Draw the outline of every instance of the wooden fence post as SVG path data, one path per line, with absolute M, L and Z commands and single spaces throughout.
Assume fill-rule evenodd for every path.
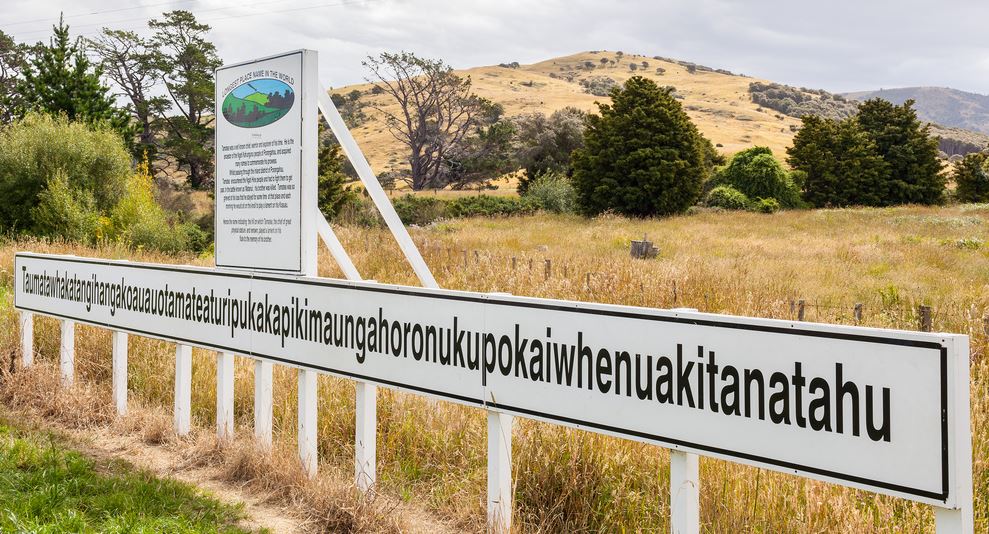
M 128 334 L 120 331 L 113 331 L 111 340 L 112 348 L 112 396 L 116 411 L 118 416 L 126 415 L 127 411 L 128 395 Z
M 270 448 L 272 444 L 273 364 L 269 361 L 256 360 L 254 364 L 254 379 L 255 383 L 254 398 L 254 430 L 257 441 L 265 448 Z
M 467 248 L 463 249 L 463 265 L 465 268 L 468 267 L 468 253 Z
M 358 380 L 356 384 L 355 472 L 357 487 L 364 492 L 370 489 L 376 482 L 376 425 L 377 385 Z
M 176 433 L 181 436 L 187 435 L 191 429 L 191 385 L 192 347 L 188 345 L 176 344 L 174 391 L 174 424 Z
M 551 270 L 552 260 L 550 259 L 545 259 L 544 262 L 544 275 L 546 280 L 548 280 L 551 276 Z
M 489 410 L 487 414 L 488 426 L 488 444 L 487 459 L 488 463 L 487 484 L 487 509 L 488 531 L 493 533 L 506 534 L 511 531 L 513 504 L 511 465 L 512 465 L 512 440 L 513 416 Z
M 217 383 L 216 396 L 216 414 L 217 436 L 222 440 L 234 439 L 234 355 L 227 352 L 217 352 L 216 357 L 216 374 Z
M 863 303 L 855 303 L 853 313 L 855 323 L 860 323 L 862 321 Z
M 804 299 L 799 299 L 797 302 L 797 321 L 805 321 L 805 303 Z
M 514 272 L 517 268 L 517 257 L 513 256 L 512 257 L 511 263 L 512 265 L 512 269 Z
M 60 324 L 60 373 L 63 386 L 71 386 L 74 381 L 75 326 L 75 322 L 71 320 L 63 319 Z
M 920 330 L 924 332 L 931 332 L 932 328 L 932 317 L 931 310 L 930 306 L 926 305 L 920 305 L 919 310 L 919 316 Z
M 34 338 L 34 315 L 32 312 L 22 311 L 19 313 L 20 325 L 22 360 L 23 366 L 26 368 L 33 366 L 34 356 L 33 342 Z
M 983 334 L 989 336 L 989 315 L 985 315 L 983 319 Z
M 318 373 L 309 369 L 298 369 L 298 453 L 304 470 L 309 477 L 313 477 L 317 474 L 318 460 L 317 425 Z
M 672 534 L 699 534 L 700 513 L 699 506 L 699 459 L 696 454 L 675 450 L 670 450 L 670 525 Z

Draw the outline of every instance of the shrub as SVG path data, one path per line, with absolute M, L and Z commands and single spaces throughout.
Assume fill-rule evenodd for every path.
M 785 169 L 775 158 L 768 147 L 754 147 L 742 151 L 734 155 L 727 165 L 719 169 L 711 185 L 715 186 L 723 184 L 730 185 L 750 198 L 773 198 L 783 207 L 792 208 L 800 205 L 799 190 Z
M 31 209 L 32 226 L 35 234 L 47 237 L 58 237 L 89 244 L 93 243 L 100 232 L 102 221 L 96 207 L 96 202 L 91 192 L 71 187 L 63 170 L 57 170 L 55 174 L 47 183 L 45 189 L 38 194 L 38 204 Z
M 973 153 L 965 156 L 961 162 L 956 163 L 952 175 L 956 185 L 956 198 L 961 202 L 989 202 L 989 153 Z
M 599 104 L 600 115 L 588 115 L 584 138 L 584 147 L 575 151 L 572 159 L 574 183 L 581 211 L 590 216 L 610 210 L 633 216 L 665 215 L 683 212 L 698 199 L 709 173 L 706 163 L 708 145 L 671 91 L 659 87 L 655 82 L 640 76 L 633 76 L 622 87 L 612 90 L 612 104 Z
M 59 225 L 82 213 L 77 210 L 85 209 L 98 213 L 108 213 L 121 198 L 130 172 L 131 158 L 118 133 L 106 127 L 94 127 L 68 121 L 65 117 L 29 114 L 25 118 L 6 127 L 0 135 L 0 227 L 42 235 L 67 229 Z M 46 218 L 37 225 L 33 214 L 42 215 Z M 48 204 L 39 211 L 34 211 L 43 200 Z M 73 203 L 65 195 L 77 197 Z M 53 210 L 69 210 L 59 215 Z M 54 179 L 64 183 L 51 184 Z
M 758 212 L 768 214 L 778 212 L 782 206 L 775 198 L 759 198 L 756 202 L 753 209 Z
M 704 203 L 709 207 L 715 207 L 730 210 L 744 210 L 749 208 L 750 204 L 750 200 L 746 195 L 730 185 L 721 185 L 712 189 L 707 195 Z
M 445 216 L 448 210 L 448 203 L 438 198 L 428 196 L 407 194 L 393 200 L 393 205 L 403 223 L 407 225 L 415 225 L 422 226 L 430 224 L 432 222 Z
M 584 89 L 585 92 L 596 96 L 609 96 L 611 90 L 617 86 L 617 82 L 612 78 L 605 76 L 594 76 L 580 80 L 580 84 Z
M 575 108 L 567 107 L 556 111 L 548 117 L 541 113 L 524 114 L 513 119 L 513 158 L 524 171 L 520 177 L 517 189 L 520 195 L 524 195 L 531 180 L 540 175 L 551 172 L 564 174 L 569 171 L 572 152 L 583 145 L 584 121 L 587 113 Z
M 449 203 L 448 215 L 454 217 L 491 216 L 503 216 L 526 215 L 537 212 L 540 207 L 536 200 L 529 198 L 483 195 L 477 195 L 457 198 Z
M 542 209 L 555 213 L 573 213 L 576 208 L 576 193 L 572 184 L 566 176 L 551 172 L 540 175 L 530 184 L 526 193 L 522 198 L 534 200 Z
M 382 223 L 381 217 L 373 203 L 369 198 L 364 195 L 359 194 L 349 195 L 333 218 L 334 222 L 339 224 L 369 228 L 379 227 Z

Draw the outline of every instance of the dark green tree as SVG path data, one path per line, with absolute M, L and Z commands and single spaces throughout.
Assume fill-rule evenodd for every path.
M 8 124 L 16 119 L 23 107 L 23 97 L 19 91 L 17 86 L 26 67 L 30 49 L 26 46 L 15 42 L 11 37 L 0 30 L 0 125 Z
M 854 205 L 879 206 L 890 204 L 885 197 L 887 180 L 889 175 L 888 166 L 879 155 L 875 143 L 861 129 L 856 121 L 848 119 L 840 121 L 809 115 L 802 118 L 802 126 L 794 138 L 793 145 L 787 149 L 788 162 L 793 169 L 803 172 L 803 199 L 815 207 L 837 207 Z
M 670 90 L 661 88 L 651 80 L 634 75 L 623 86 L 611 90 L 612 104 L 599 104 L 600 115 L 588 115 L 583 147 L 573 153 L 573 179 L 581 211 L 589 215 L 611 210 L 631 216 L 669 215 L 684 211 L 698 199 L 708 172 L 706 164 L 703 138 Z
M 857 120 L 863 132 L 875 143 L 877 151 L 889 167 L 889 175 L 883 195 L 885 204 L 938 204 L 944 201 L 946 180 L 941 172 L 943 167 L 938 157 L 938 140 L 929 134 L 929 126 L 921 124 L 913 108 L 914 100 L 909 100 L 898 106 L 879 98 L 868 100 L 860 105 Z
M 736 153 L 726 165 L 718 170 L 715 178 L 708 183 L 711 188 L 721 185 L 730 185 L 751 199 L 774 198 L 784 207 L 796 207 L 799 203 L 799 192 L 783 167 L 776 159 L 769 148 L 758 146 Z
M 54 34 L 47 45 L 40 44 L 35 47 L 33 57 L 24 67 L 23 76 L 17 84 L 16 90 L 23 100 L 19 116 L 31 110 L 54 115 L 64 114 L 72 121 L 80 121 L 93 124 L 105 122 L 121 133 L 126 141 L 132 141 L 128 137 L 132 130 L 128 125 L 128 116 L 121 110 L 116 108 L 108 87 L 103 85 L 100 78 L 102 70 L 91 63 L 79 41 L 71 39 L 68 26 L 61 17 L 58 26 L 53 26 Z
M 587 114 L 581 110 L 570 106 L 556 111 L 548 116 L 539 112 L 521 115 L 513 119 L 515 135 L 513 139 L 515 158 L 523 171 L 518 184 L 518 194 L 525 194 L 530 184 L 536 177 L 549 173 L 570 174 L 570 165 L 572 152 L 583 145 L 584 122 Z
M 502 119 L 503 107 L 488 100 L 480 98 L 483 108 L 476 121 L 474 129 L 459 142 L 449 147 L 446 153 L 441 181 L 456 189 L 465 189 L 475 185 L 479 186 L 491 180 L 514 170 L 511 148 L 514 131 L 514 125 L 511 121 Z
M 207 38 L 210 27 L 197 21 L 191 12 L 176 9 L 148 23 L 154 33 L 150 41 L 155 69 L 159 72 L 168 98 L 159 102 L 154 112 L 163 125 L 165 136 L 160 148 L 165 153 L 175 158 L 187 173 L 190 185 L 195 188 L 209 188 L 213 182 L 213 132 L 212 127 L 214 108 L 214 70 L 222 65 L 214 45 Z
M 989 152 L 967 154 L 960 162 L 956 163 L 952 174 L 956 187 L 955 194 L 959 202 L 989 202 Z
M 325 132 L 324 125 L 320 121 L 320 145 L 318 155 L 318 186 L 317 202 L 320 210 L 329 221 L 333 218 L 354 193 L 346 186 L 350 179 L 345 170 L 346 160 L 339 145 L 333 137 Z

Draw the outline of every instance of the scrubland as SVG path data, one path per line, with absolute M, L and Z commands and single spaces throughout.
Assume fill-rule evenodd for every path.
M 773 214 L 706 212 L 660 220 L 633 220 L 606 216 L 593 219 L 547 215 L 449 220 L 411 231 L 442 287 L 654 307 L 695 307 L 702 311 L 794 319 L 798 300 L 805 300 L 807 321 L 852 324 L 854 304 L 862 303 L 861 325 L 916 329 L 919 304 L 933 308 L 933 329 L 971 335 L 973 433 L 976 531 L 989 530 L 989 399 L 986 322 L 989 300 L 989 206 L 798 211 Z M 516 486 L 516 530 L 523 532 L 668 530 L 668 453 L 659 447 L 567 429 L 517 418 L 513 469 Z M 390 499 L 412 503 L 456 530 L 484 530 L 486 424 L 482 411 L 383 389 L 378 393 L 378 490 Z M 710 532 L 933 532 L 932 507 L 712 459 L 701 459 L 701 509 L 703 529 Z M 80 417 L 84 424 L 107 425 L 112 416 L 85 419 L 84 414 L 109 414 L 110 332 L 80 325 L 77 335 L 77 387 L 90 392 L 57 405 L 18 382 L 37 379 L 18 369 L 0 385 L 0 400 L 10 405 L 39 408 L 42 415 L 54 418 Z M 0 246 L 3 279 L 0 285 L 0 358 L 16 359 L 18 348 L 11 282 L 14 252 L 24 250 L 173 263 L 211 264 L 210 257 L 164 256 L 109 246 L 94 249 L 65 244 L 10 239 Z M 353 466 L 354 387 L 351 381 L 325 376 L 320 381 L 319 444 L 323 472 L 348 474 Z M 134 402 L 155 413 L 167 414 L 172 404 L 173 345 L 131 336 L 129 387 Z M 337 233 L 365 278 L 389 283 L 416 284 L 416 279 L 386 230 L 338 227 Z M 291 459 L 295 435 L 296 371 L 276 365 L 274 415 L 276 451 Z M 193 367 L 193 417 L 206 433 L 215 419 L 215 360 L 209 351 L 195 350 Z M 253 386 L 251 361 L 238 357 L 235 397 L 238 436 L 251 434 Z M 354 505 L 349 522 L 316 522 L 333 530 L 402 530 L 400 524 L 382 517 L 398 512 Z M 53 319 L 37 319 L 35 343 L 43 369 L 57 366 L 58 324 Z M 645 235 L 661 249 L 657 259 L 635 260 L 628 256 L 629 241 Z M 268 465 L 245 460 L 243 447 L 220 448 L 215 457 L 234 466 Z M 322 276 L 342 276 L 325 253 L 319 264 Z M 315 502 L 313 493 L 275 493 L 294 502 Z M 251 481 L 284 480 L 278 473 L 260 474 L 255 466 Z

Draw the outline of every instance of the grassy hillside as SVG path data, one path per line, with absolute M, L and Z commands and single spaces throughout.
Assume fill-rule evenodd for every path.
M 783 157 L 793 135 L 790 127 L 800 121 L 760 107 L 752 102 L 748 92 L 749 82 L 762 80 L 707 70 L 703 67 L 694 69 L 672 61 L 646 56 L 603 51 L 578 53 L 516 68 L 502 66 L 487 66 L 458 71 L 460 75 L 471 77 L 476 93 L 503 105 L 509 116 L 535 111 L 549 113 L 567 106 L 572 106 L 589 111 L 596 111 L 595 101 L 608 102 L 609 98 L 586 93 L 580 82 L 598 76 L 605 76 L 621 83 L 636 74 L 651 78 L 661 85 L 672 85 L 681 96 L 684 107 L 703 133 L 725 153 L 733 153 L 754 145 L 769 146 L 778 157 Z M 399 144 L 390 134 L 374 110 L 366 108 L 369 120 L 353 132 L 376 172 L 382 172 L 401 164 L 403 157 Z M 346 94 L 356 89 L 362 92 L 361 101 L 397 108 L 390 96 L 370 94 L 370 84 L 339 87 L 333 93 Z M 605 65 L 600 62 L 604 58 L 615 61 Z M 638 68 L 633 72 L 629 66 L 634 63 Z M 594 69 L 585 67 L 588 62 Z M 657 69 L 664 69 L 661 75 Z
M 910 87 L 848 93 L 845 95 L 858 100 L 863 100 L 879 97 L 900 105 L 907 99 L 915 99 L 915 107 L 921 119 L 949 127 L 966 129 L 989 135 L 989 95 L 977 94 L 944 87 Z

